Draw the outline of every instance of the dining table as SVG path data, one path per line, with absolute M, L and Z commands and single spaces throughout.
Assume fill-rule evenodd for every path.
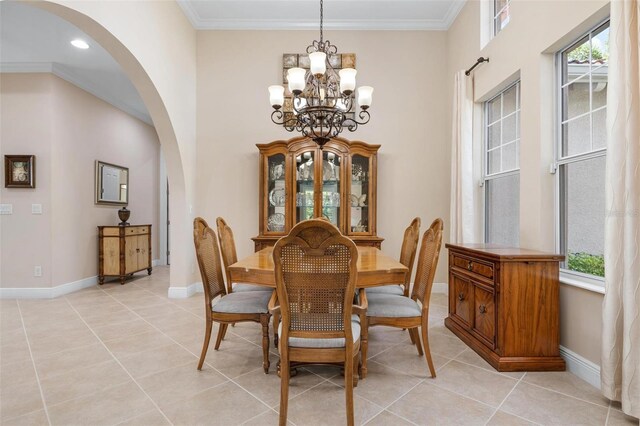
M 398 261 L 375 247 L 359 246 L 358 251 L 356 288 L 365 288 L 394 284 L 404 284 L 408 268 Z M 267 247 L 242 259 L 228 267 L 231 282 L 261 285 L 275 288 L 275 270 L 272 252 L 274 247 Z

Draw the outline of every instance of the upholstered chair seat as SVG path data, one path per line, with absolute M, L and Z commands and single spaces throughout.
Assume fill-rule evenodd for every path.
M 212 301 L 212 311 L 222 313 L 255 313 L 264 314 L 268 312 L 268 304 L 272 295 L 272 291 L 247 291 L 243 292 L 234 292 L 216 300 Z
M 419 303 L 412 299 L 401 295 L 379 293 L 367 295 L 368 303 L 367 316 L 376 317 L 390 317 L 395 318 L 420 317 L 422 312 Z
M 401 285 L 382 285 L 384 286 L 379 286 L 366 289 L 367 295 L 379 294 L 383 294 L 403 296 L 404 294 L 404 287 Z
M 289 337 L 289 347 L 310 348 L 345 348 L 345 338 L 311 338 Z M 352 320 L 352 326 L 353 340 L 354 344 L 359 340 L 361 331 L 360 322 L 357 316 L 355 314 Z M 282 334 L 282 323 L 279 324 L 279 334 Z
M 233 292 L 237 292 L 258 291 L 265 291 L 270 293 L 274 290 L 270 287 L 251 284 L 239 283 L 237 283 L 233 285 Z

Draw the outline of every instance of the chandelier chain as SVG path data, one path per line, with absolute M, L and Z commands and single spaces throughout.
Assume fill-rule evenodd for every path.
M 320 42 L 322 45 L 323 39 L 323 0 L 320 0 Z

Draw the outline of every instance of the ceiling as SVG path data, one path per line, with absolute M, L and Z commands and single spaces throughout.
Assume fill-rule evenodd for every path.
M 89 92 L 120 109 L 152 125 L 148 111 L 134 86 L 121 68 L 108 52 L 88 36 L 70 23 L 50 13 L 20 2 L 0 1 L 0 72 L 50 72 Z M 385 30 L 447 30 L 464 4 L 464 0 L 326 0 L 324 4 L 325 29 Z M 319 0 L 176 0 L 195 29 L 317 29 L 319 25 Z M 83 39 L 90 45 L 89 49 L 81 50 L 71 46 L 70 41 L 77 38 Z
M 465 0 L 325 0 L 324 5 L 325 29 L 382 30 L 447 30 L 464 4 Z M 184 12 L 196 29 L 317 29 L 319 25 L 319 0 L 177 0 Z
M 16 2 L 0 1 L 0 72 L 50 72 L 85 90 L 124 111 L 152 125 L 151 119 L 144 104 L 137 91 L 122 69 L 107 51 L 84 33 L 68 22 L 50 13 L 37 8 Z M 78 38 L 82 39 L 90 45 L 90 49 L 82 50 L 72 46 L 69 41 Z

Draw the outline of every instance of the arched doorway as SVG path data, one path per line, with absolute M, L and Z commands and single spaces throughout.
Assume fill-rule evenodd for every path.
M 172 255 L 170 279 L 170 296 L 188 296 L 190 286 L 196 280 L 191 236 L 195 166 L 195 32 L 175 2 L 75 2 L 38 0 L 24 3 L 43 9 L 71 23 L 83 31 L 110 53 L 128 76 L 142 98 L 155 126 L 166 163 L 167 175 L 171 188 L 170 210 Z

